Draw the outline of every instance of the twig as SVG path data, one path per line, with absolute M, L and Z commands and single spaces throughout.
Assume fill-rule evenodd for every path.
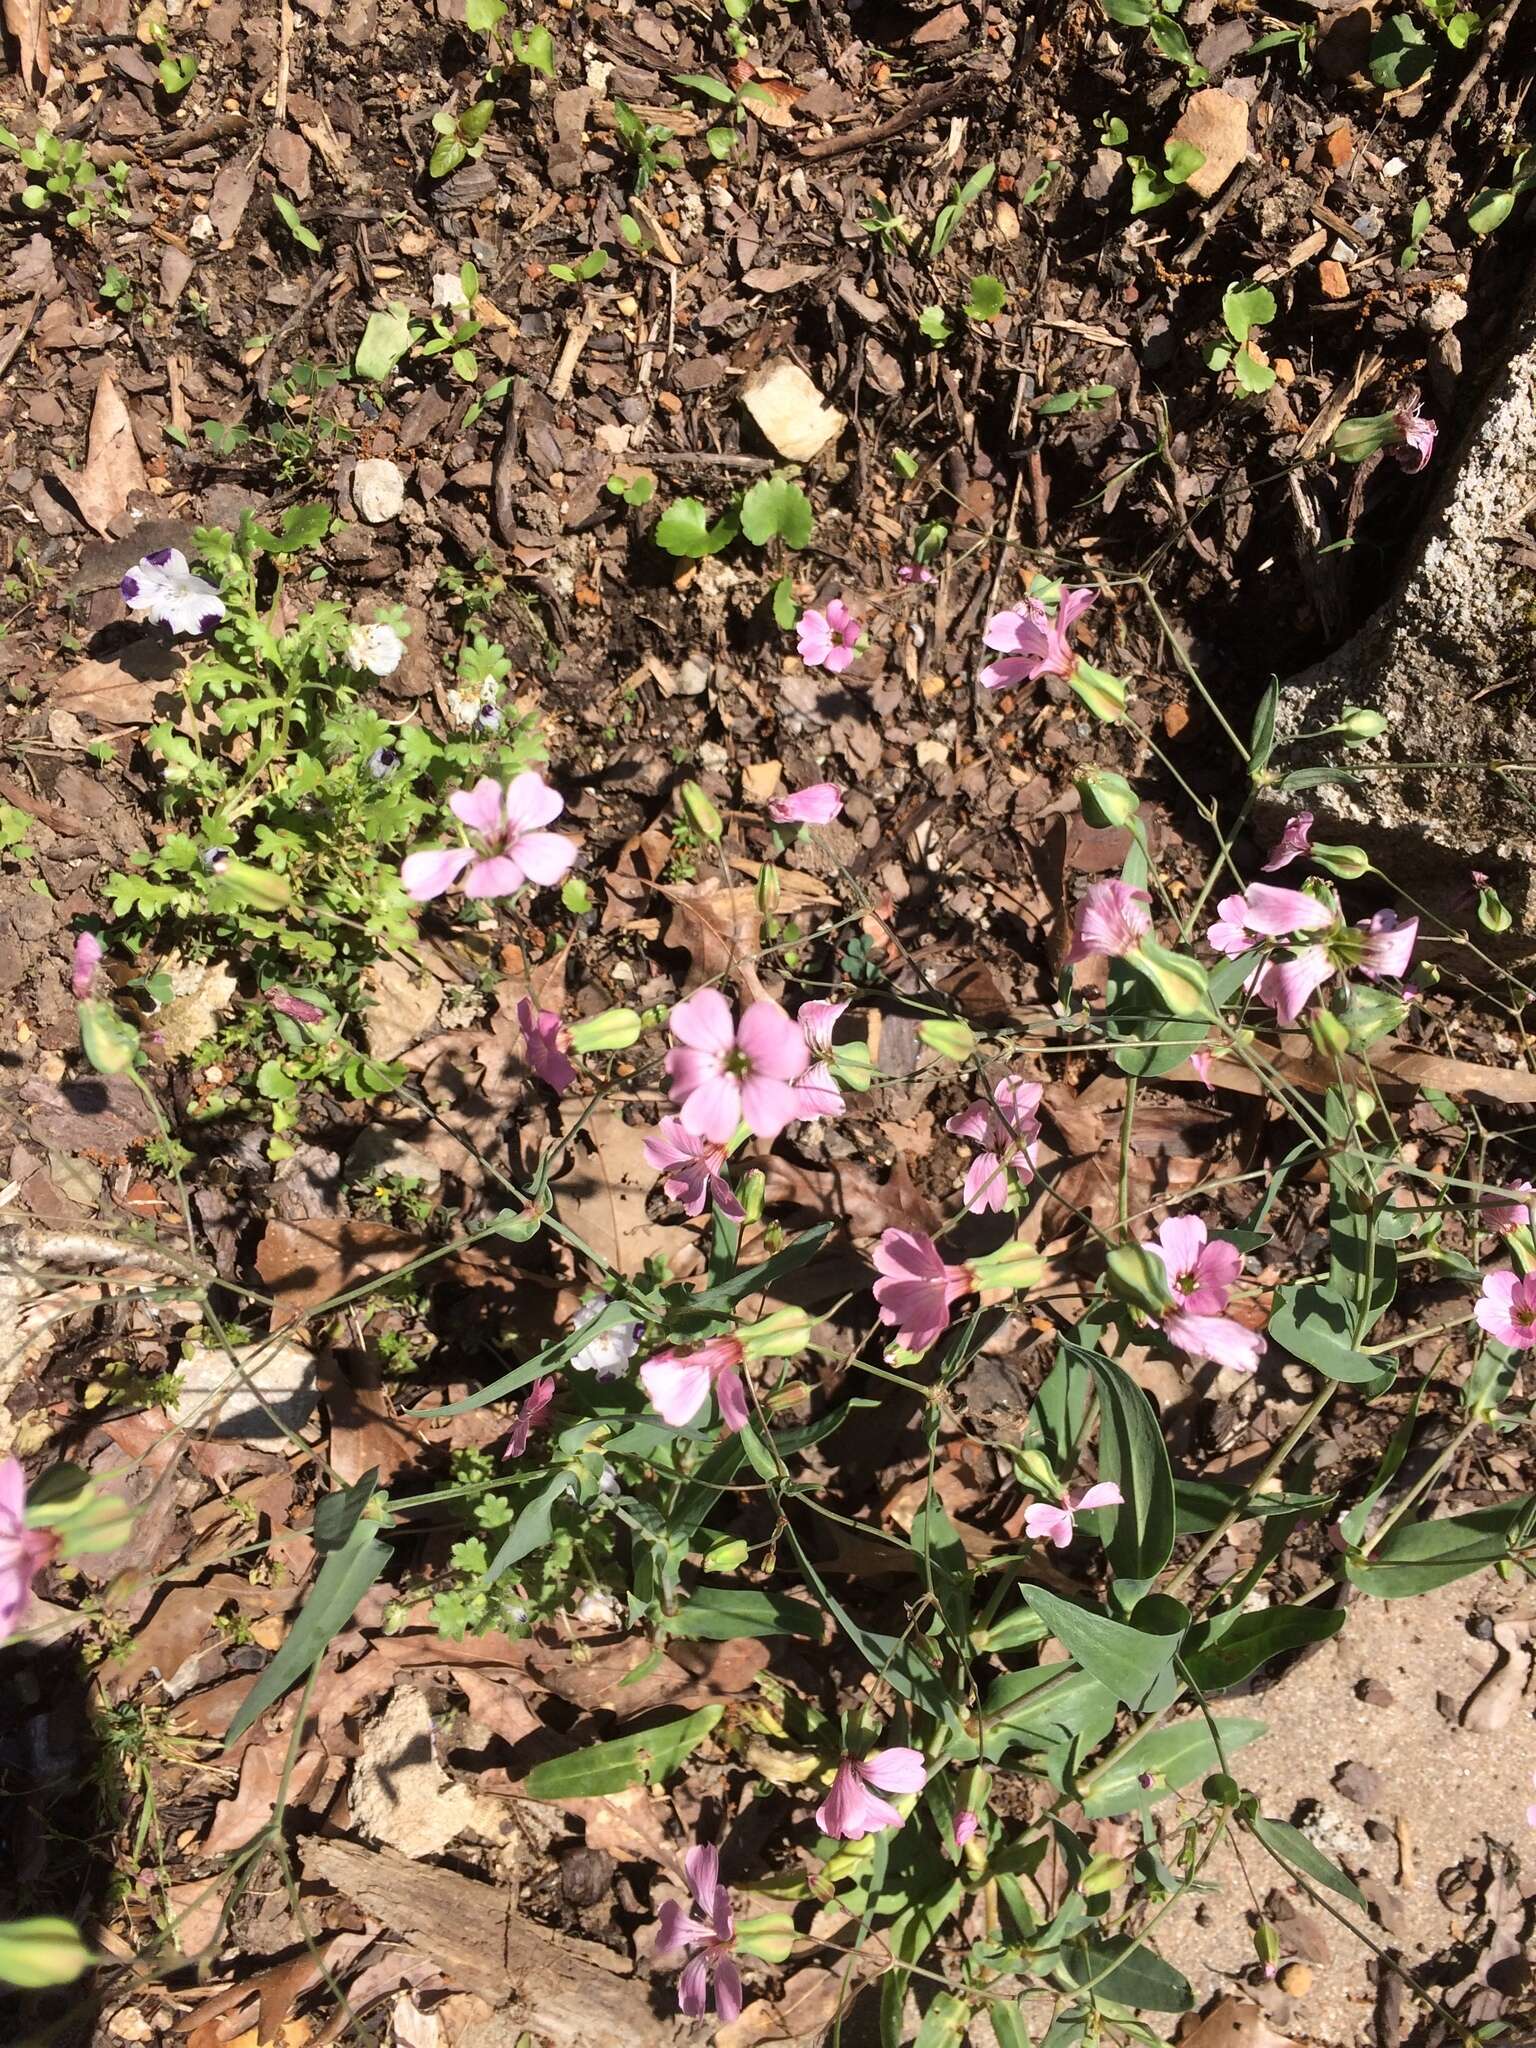
M 232 138 L 245 132 L 249 125 L 249 119 L 243 112 L 222 113 L 196 126 L 145 139 L 140 146 L 144 155 L 152 160 L 163 161 L 179 158 L 205 145 Z M 113 149 L 114 158 L 121 152 Z
M 1478 54 L 1437 126 L 1435 135 L 1447 135 L 1460 116 L 1470 96 L 1502 44 L 1524 0 L 1506 0 L 1499 13 L 1486 25 Z
M 634 455 L 635 462 L 654 469 L 703 469 L 710 468 L 756 474 L 770 473 L 778 466 L 772 459 L 747 454 L 701 450 L 689 450 L 657 453 L 641 450 Z
M 968 72 L 916 92 L 901 110 L 878 123 L 802 144 L 797 152 L 803 160 L 820 161 L 885 141 L 915 126 L 961 97 L 978 94 L 985 82 L 975 73 Z
M 286 121 L 290 75 L 291 46 L 293 31 L 293 16 L 290 0 L 280 0 L 279 19 L 279 43 L 274 94 L 273 129 L 281 129 Z

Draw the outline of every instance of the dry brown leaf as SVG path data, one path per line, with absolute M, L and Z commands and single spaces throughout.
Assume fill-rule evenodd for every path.
M 623 1274 L 636 1273 L 649 1257 L 674 1258 L 696 1246 L 692 1231 L 672 1223 L 651 1223 L 646 1214 L 647 1196 L 657 1184 L 657 1172 L 644 1157 L 643 1146 L 649 1128 L 627 1125 L 615 1110 L 600 1109 L 589 1118 L 575 1147 L 572 1168 L 552 1183 L 551 1196 L 557 1218 L 611 1268 Z
M 1248 2000 L 1235 1997 L 1226 1997 L 1189 2032 L 1180 2036 L 1179 2048 L 1295 2048 L 1291 2038 L 1274 2032 L 1260 2007 Z
M 44 0 L 3 0 L 3 15 L 5 28 L 18 44 L 19 70 L 23 82 L 42 92 L 46 87 L 50 63 L 47 16 Z
M 855 1237 L 875 1237 L 888 1228 L 902 1228 L 934 1235 L 942 1220 L 938 1207 L 916 1189 L 903 1161 L 896 1162 L 883 1183 L 867 1168 L 853 1161 L 840 1161 L 826 1170 L 809 1169 L 777 1156 L 757 1157 L 751 1162 L 765 1172 L 767 1202 L 789 1204 L 820 1219 L 835 1218 Z
M 764 992 L 755 966 L 762 947 L 762 915 L 753 889 L 740 886 L 727 887 L 711 877 L 702 882 L 657 885 L 657 891 L 672 907 L 672 916 L 662 936 L 663 945 L 686 951 L 691 959 L 684 992 L 721 980 L 734 981 L 745 999 L 757 1000 Z
M 158 716 L 173 714 L 181 699 L 176 684 L 182 664 L 175 652 L 156 643 L 142 643 L 109 660 L 86 659 L 43 685 L 50 708 L 93 719 L 99 724 L 115 726 L 141 726 L 150 724 Z
M 133 493 L 146 491 L 147 481 L 128 410 L 109 368 L 103 370 L 98 382 L 89 430 L 86 460 L 78 471 L 59 467 L 53 472 L 69 494 L 86 523 L 99 534 L 109 536 L 112 523 L 126 511 Z
M 303 1315 L 334 1296 L 401 1267 L 425 1250 L 428 1242 L 420 1233 L 373 1221 L 328 1217 L 295 1222 L 269 1222 L 256 1253 L 257 1271 L 276 1298 L 270 1322 L 273 1330 Z
M 842 1996 L 843 1978 L 831 1971 L 813 1967 L 798 1972 L 786 1981 L 781 1998 L 753 2000 L 737 2020 L 716 2030 L 715 2048 L 759 2048 L 759 2044 L 801 2040 L 816 2034 L 833 2022 Z
M 352 1485 L 369 1469 L 377 1469 L 379 1487 L 387 1487 L 401 1467 L 415 1461 L 421 1444 L 410 1426 L 392 1415 L 377 1358 L 354 1357 L 350 1376 L 343 1371 L 333 1354 L 326 1352 L 319 1358 L 320 1386 L 330 1424 L 330 1461 L 338 1481 Z
M 245 1847 L 272 1816 L 281 1782 L 288 1741 L 285 1735 L 269 1745 L 249 1745 L 241 1758 L 240 1776 L 235 1794 L 217 1805 L 200 1853 L 209 1857 L 226 1855 Z

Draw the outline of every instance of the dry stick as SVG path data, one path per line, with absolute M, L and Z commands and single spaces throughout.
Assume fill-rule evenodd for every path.
M 274 93 L 273 128 L 280 129 L 285 125 L 287 112 L 293 20 L 290 0 L 280 0 L 279 27 L 279 45 Z
M 803 160 L 820 161 L 883 142 L 915 126 L 963 95 L 979 93 L 986 81 L 970 72 L 916 92 L 902 109 L 880 122 L 801 145 L 798 154 Z
M 1448 134 L 1459 118 L 1470 96 L 1502 44 L 1524 0 L 1505 0 L 1505 4 L 1485 29 L 1482 47 L 1435 131 L 1436 136 Z

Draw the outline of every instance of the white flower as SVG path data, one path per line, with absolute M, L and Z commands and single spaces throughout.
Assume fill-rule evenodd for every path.
M 119 589 L 129 611 L 154 623 L 165 623 L 176 633 L 209 634 L 225 615 L 225 606 L 214 585 L 191 573 L 186 557 L 178 549 L 165 548 L 151 552 L 123 576 Z
M 605 1498 L 617 1498 L 622 1490 L 621 1482 L 614 1468 L 605 1462 L 602 1467 L 598 1481 L 598 1492 Z
M 471 310 L 459 272 L 444 272 L 433 275 L 433 307 L 447 311 L 461 318 L 468 316 Z
M 618 1603 L 611 1595 L 595 1590 L 586 1593 L 571 1612 L 574 1620 L 579 1624 L 596 1626 L 605 1630 L 616 1630 L 623 1626 L 624 1617 Z
M 603 1331 L 570 1357 L 568 1364 L 571 1370 L 593 1372 L 599 1380 L 610 1380 L 623 1376 L 628 1370 L 639 1343 L 641 1332 L 638 1322 L 623 1322 Z M 570 1328 L 574 1331 L 588 1327 L 610 1304 L 606 1297 L 599 1295 L 582 1305 L 573 1318 Z
M 393 674 L 403 659 L 404 645 L 399 634 L 389 625 L 376 622 L 355 624 L 351 628 L 343 657 L 349 667 L 356 671 L 366 670 L 379 678 Z

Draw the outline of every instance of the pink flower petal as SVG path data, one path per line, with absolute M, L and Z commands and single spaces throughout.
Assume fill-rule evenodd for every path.
M 501 785 L 491 777 L 482 777 L 470 791 L 454 792 L 449 799 L 449 809 L 460 822 L 490 842 L 502 837 L 502 816 L 503 790 Z
M 803 1073 L 808 1062 L 808 1055 L 804 1036 L 799 1026 L 777 1002 L 765 999 L 752 1002 L 743 1013 L 735 1034 L 735 1045 L 750 1062 L 755 1075 L 785 1082 L 794 1081 Z
M 705 988 L 673 1007 L 667 1023 L 671 1036 L 680 1045 L 723 1056 L 733 1049 L 735 1042 L 735 1028 L 730 1004 L 718 990 Z
M 509 851 L 529 881 L 540 887 L 552 887 L 562 881 L 574 865 L 578 854 L 577 844 L 563 835 L 539 831 L 522 832 L 512 841 Z
M 1059 1548 L 1066 1548 L 1071 1542 L 1074 1530 L 1073 1514 L 1062 1506 L 1047 1503 L 1030 1504 L 1025 1513 L 1024 1532 L 1027 1538 L 1034 1541 L 1046 1541 Z
M 547 784 L 539 773 L 530 769 L 517 775 L 506 787 L 502 808 L 502 821 L 508 836 L 522 836 L 549 824 L 563 813 L 565 806 L 562 796 Z
M 915 1794 L 924 1790 L 928 1775 L 926 1761 L 921 1751 L 907 1747 L 894 1746 L 873 1751 L 858 1763 L 857 1768 L 865 1781 L 881 1790 L 897 1794 Z
M 524 871 L 517 860 L 509 855 L 496 855 L 473 861 L 465 877 L 464 890 L 466 896 L 475 899 L 493 899 L 513 895 L 523 886 L 525 879 Z
M 408 897 L 418 902 L 431 900 L 443 894 L 475 858 L 474 849 L 467 847 L 452 847 L 416 852 L 405 857 L 400 870 L 402 884 Z
M 670 1427 L 685 1427 L 703 1409 L 711 1391 L 711 1375 L 707 1365 L 698 1362 L 697 1355 L 685 1358 L 666 1352 L 658 1354 L 640 1367 L 639 1376 L 654 1409 Z

